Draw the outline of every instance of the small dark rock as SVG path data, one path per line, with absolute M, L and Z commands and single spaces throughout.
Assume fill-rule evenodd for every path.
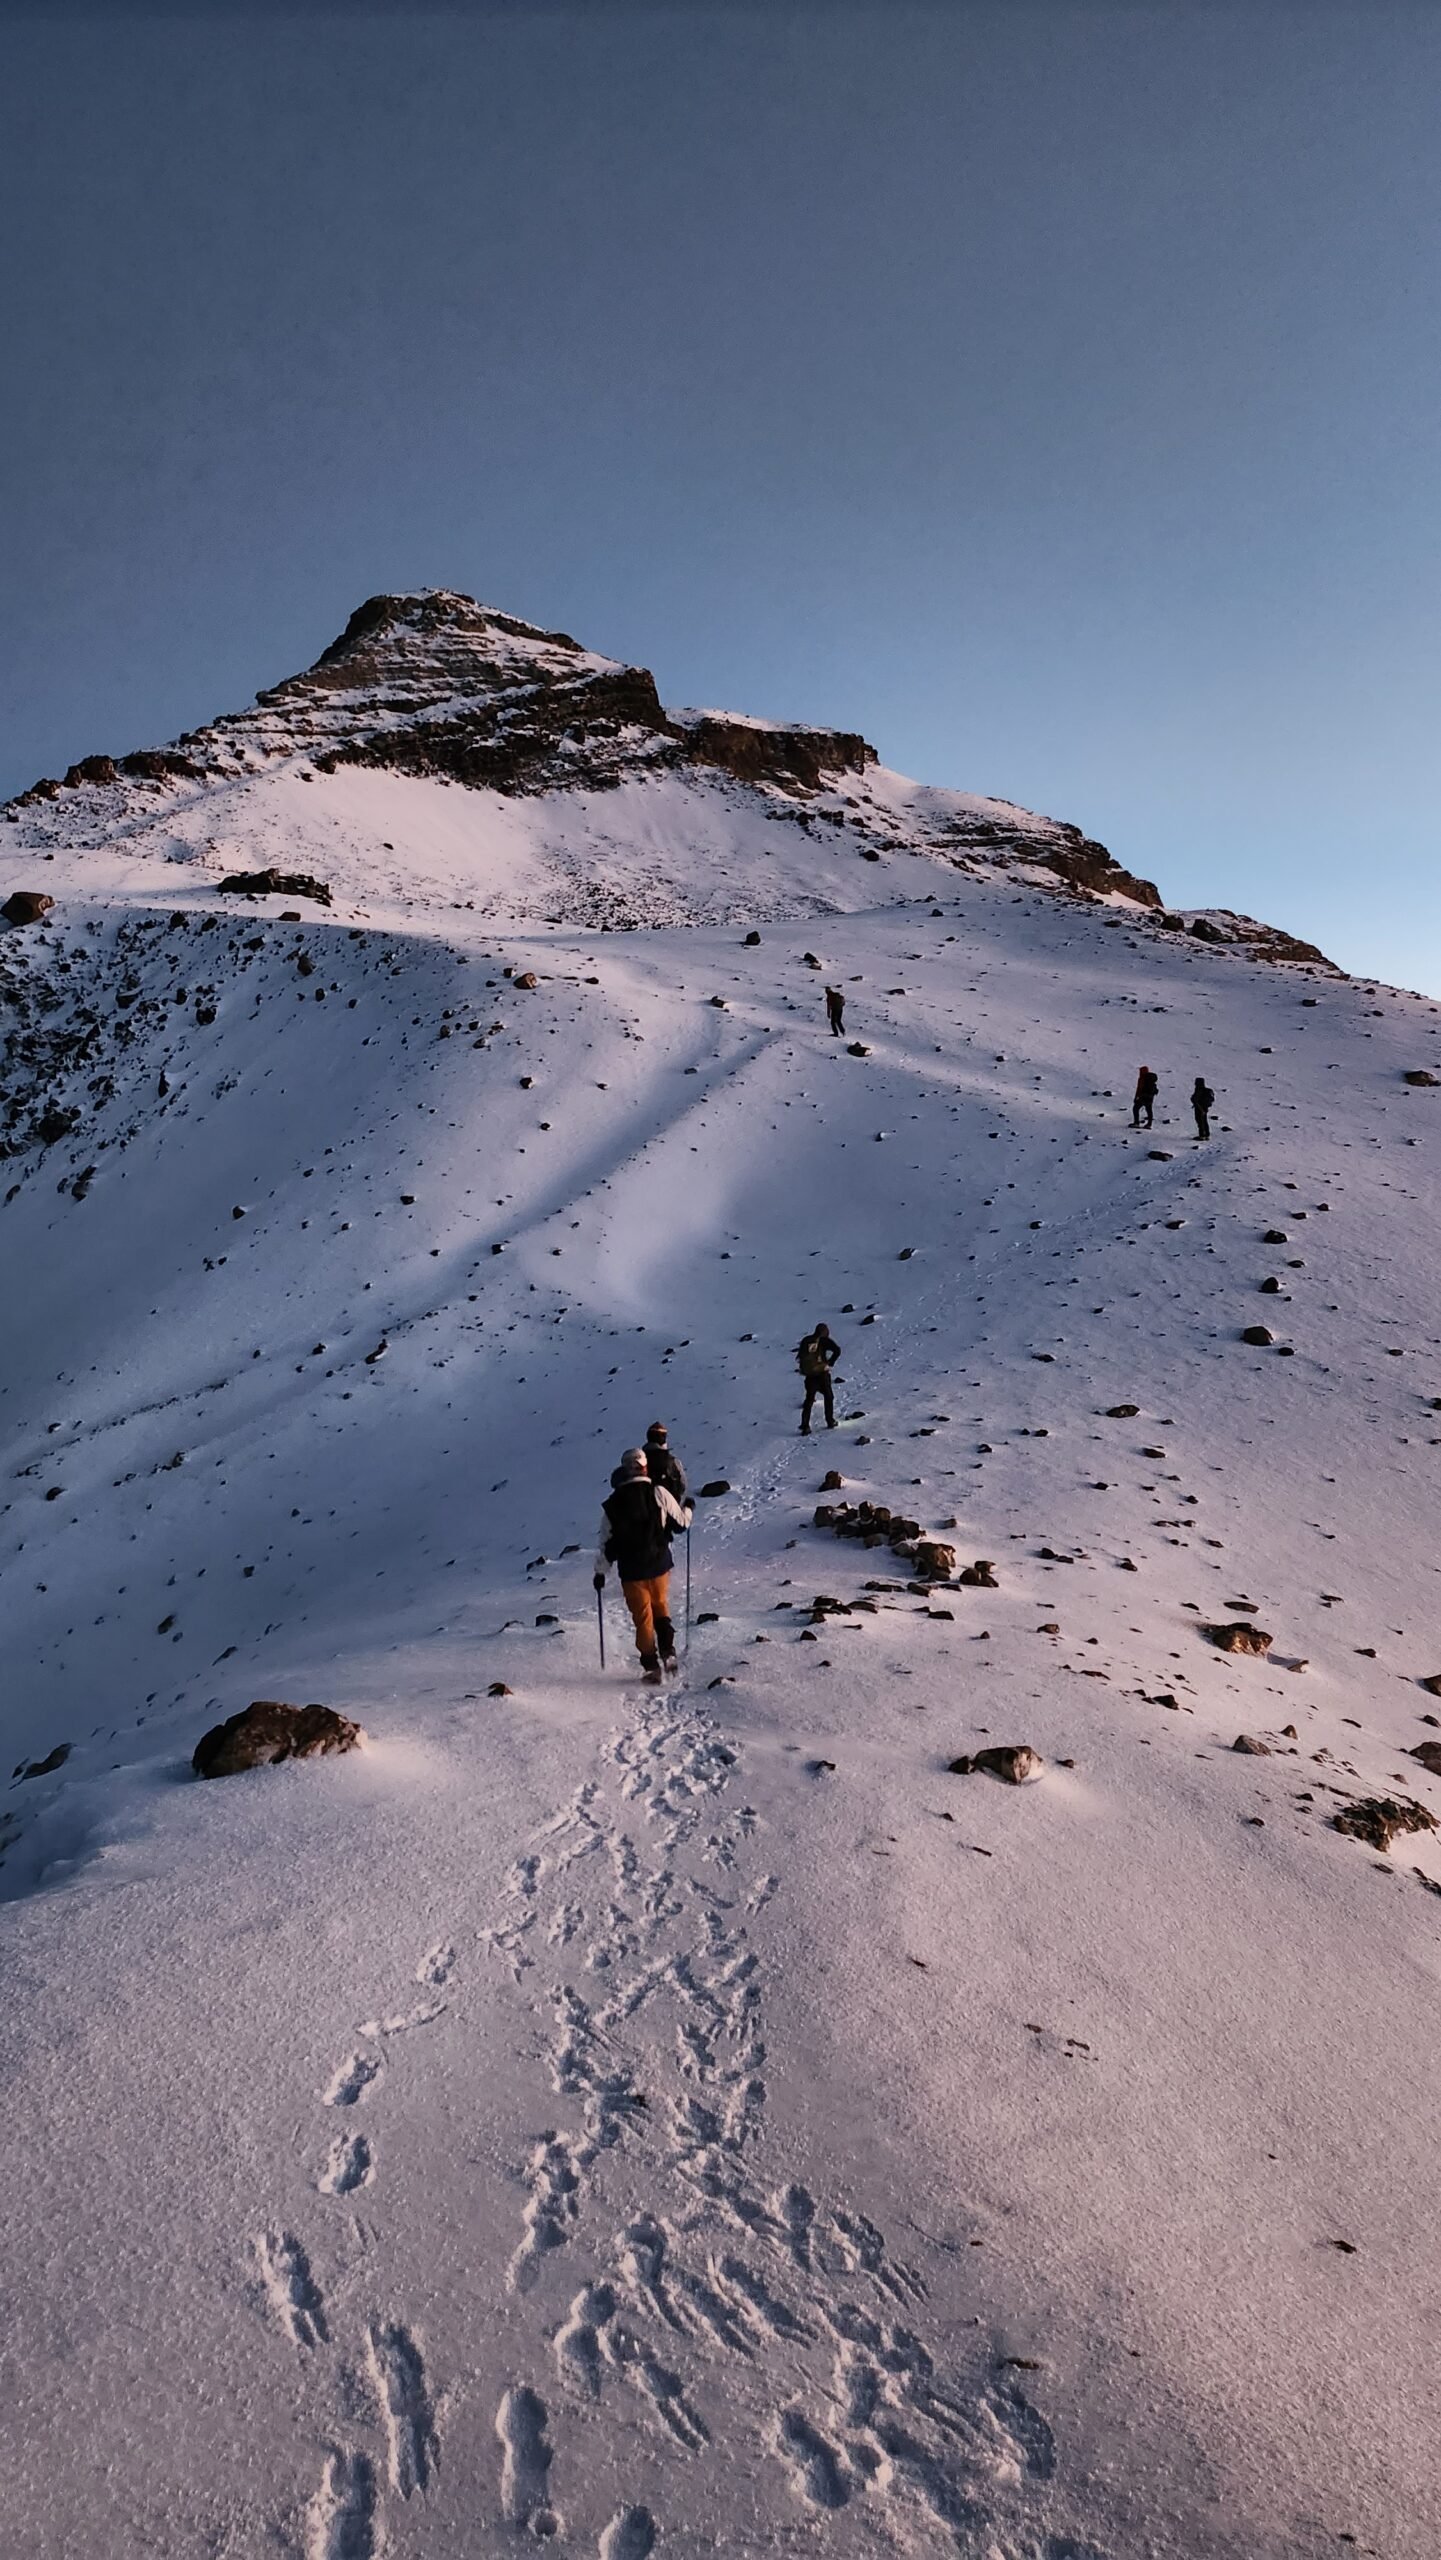
M 70 1755 L 72 1746 L 69 1742 L 62 1742 L 53 1748 L 44 1759 L 20 1764 L 15 1773 L 15 1783 L 39 1778 L 51 1773 L 63 1765 Z
M 311 1704 L 302 1708 L 275 1701 L 257 1701 L 205 1734 L 196 1748 L 191 1765 L 200 1778 L 215 1778 L 286 1760 L 346 1752 L 361 1746 L 366 1738 L 359 1724 L 322 1704 Z
M 250 873 L 236 873 L 225 876 L 218 884 L 219 891 L 253 896 L 279 894 L 302 897 L 329 907 L 332 893 L 328 885 L 309 875 L 283 873 L 273 868 Z
M 488 1697 L 507 1697 L 514 1694 L 510 1687 L 502 1681 L 497 1681 L 490 1684 L 487 1691 Z
M 1139 1412 L 1139 1407 L 1133 1403 L 1122 1403 L 1114 1407 L 1106 1409 L 1107 1418 L 1120 1419 L 1134 1418 Z
M 1268 1327 L 1258 1324 L 1244 1327 L 1239 1338 L 1251 1347 L 1269 1347 L 1274 1343 L 1275 1337 Z
M 1270 1747 L 1258 1738 L 1242 1732 L 1236 1738 L 1231 1747 L 1233 1752 L 1255 1756 L 1270 1756 Z
M 44 893 L 18 890 L 9 895 L 0 909 L 0 915 L 11 925 L 19 926 L 38 921 L 55 906 L 54 898 Z
M 729 1480 L 721 1479 L 712 1479 L 699 1488 L 699 1498 L 717 1498 L 726 1494 L 732 1489 Z
M 1003 1746 L 990 1746 L 972 1755 L 960 1755 L 948 1764 L 949 1773 L 965 1775 L 976 1773 L 991 1774 L 1009 1784 L 1021 1785 L 1040 1776 L 1044 1764 L 1040 1754 L 1027 1744 Z
M 1441 1776 L 1441 1743 L 1428 1740 L 1410 1748 L 1409 1756 L 1416 1758 L 1432 1775 Z
M 1244 1620 L 1207 1625 L 1201 1630 L 1218 1649 L 1231 1654 L 1266 1655 L 1273 1641 L 1272 1635 Z

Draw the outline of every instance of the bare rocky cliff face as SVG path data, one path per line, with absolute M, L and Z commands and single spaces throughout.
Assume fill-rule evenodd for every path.
M 0 809 L 17 849 L 93 845 L 132 834 L 228 785 L 290 769 L 310 778 L 351 767 L 384 770 L 510 797 L 610 789 L 648 774 L 679 773 L 747 789 L 765 804 L 763 813 L 801 824 L 860 827 L 865 858 L 910 851 L 966 868 L 1026 866 L 1080 899 L 1122 897 L 1166 925 L 1262 959 L 1330 966 L 1317 948 L 1253 919 L 1218 910 L 1189 918 L 1167 913 L 1156 884 L 1127 870 L 1081 828 L 1004 803 L 941 790 L 916 796 L 927 804 L 886 822 L 857 814 L 854 800 L 877 751 L 856 731 L 663 706 L 652 672 L 590 651 L 568 633 L 545 630 L 448 589 L 368 598 L 311 668 L 259 693 L 254 704 L 158 748 L 82 758 L 60 778 L 43 778 Z
M 814 790 L 825 772 L 861 771 L 876 753 L 859 735 L 816 727 L 727 720 L 722 714 L 669 718 L 649 670 L 603 658 L 563 633 L 548 632 L 448 591 L 369 598 L 310 669 L 260 693 L 252 710 L 225 716 L 159 750 L 84 758 L 59 779 L 43 778 L 7 806 L 9 816 L 40 808 L 77 789 L 227 779 L 283 756 L 306 755 L 320 772 L 351 764 L 446 777 L 470 787 L 511 793 L 602 786 L 641 766 L 696 764 L 720 768 L 741 779 Z
M 84 757 L 59 778 L 42 778 L 0 814 L 35 826 L 37 842 L 151 815 L 160 796 L 234 781 L 302 758 L 317 773 L 349 766 L 383 768 L 509 795 L 610 787 L 638 772 L 692 768 L 779 795 L 794 806 L 877 763 L 875 748 L 854 731 L 701 712 L 667 712 L 650 671 L 590 652 L 567 633 L 546 631 L 452 591 L 370 597 L 310 669 L 260 693 L 252 709 L 223 716 L 159 749 Z M 925 829 L 927 851 L 1037 862 L 1077 891 L 1124 896 L 1153 910 L 1162 904 L 1155 884 L 1128 873 L 1079 828 L 984 801 Z

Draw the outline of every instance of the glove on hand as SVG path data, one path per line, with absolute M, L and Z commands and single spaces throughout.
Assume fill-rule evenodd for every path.
M 598 1572 L 593 1575 L 593 1587 L 598 1593 L 604 1588 L 605 1576 Z

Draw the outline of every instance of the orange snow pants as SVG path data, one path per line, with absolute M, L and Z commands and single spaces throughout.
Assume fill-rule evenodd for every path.
M 638 1648 L 643 1664 L 649 1669 L 663 1653 L 668 1657 L 674 1649 L 674 1632 L 669 1613 L 669 1577 L 667 1573 L 652 1578 L 623 1582 L 622 1591 L 634 1623 Z

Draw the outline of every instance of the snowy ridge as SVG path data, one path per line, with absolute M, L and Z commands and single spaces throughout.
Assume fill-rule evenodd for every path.
M 1441 1367 L 1429 1281 L 1441 1013 L 1422 1000 L 1213 941 L 987 854 L 912 849 L 965 809 L 870 765 L 803 793 L 680 764 L 571 792 L 483 792 L 389 767 L 204 782 L 129 836 L 26 843 L 89 785 L 12 822 L 5 888 L 45 886 L 56 908 L 2 939 L 9 1360 L 0 1383 L 0 1557 L 10 1634 L 0 1852 L 6 1967 L 8 2534 L 27 2555 L 377 2554 L 883 2552 L 989 2560 L 1292 2560 L 1346 2548 L 1427 2560 L 1438 2542 L 1429 2235 L 1441 1840 L 1423 1827 L 1382 1853 L 1331 1825 L 1367 1798 L 1441 1814 L 1438 1578 L 1428 1539 Z M 678 1691 L 637 1689 L 613 1588 L 600 1676 L 588 1541 L 611 1464 L 659 1413 L 699 1485 L 690 1652 Z M 366 1726 L 361 1754 L 198 1786 L 187 1759 L 204 1728 L 256 1697 L 329 1701 Z M 906 1511 L 996 1583 L 927 1585 L 893 1552 L 813 1525 L 835 1499 Z M 823 1313 L 842 1343 L 838 1430 L 798 1440 L 794 1342 Z M 216 893 L 240 859 L 328 880 L 332 908 Z M 950 1772 L 956 1756 L 1025 1740 L 1045 1764 L 1026 1788 Z M 1132 1132 L 1129 1094 L 1142 1059 L 1162 1076 L 1155 1130 Z M 1200 1071 L 1219 1091 L 1209 1147 L 1192 1139 L 1183 1096 Z M 1270 1633 L 1263 1657 L 1222 1652 L 1206 1630 L 1240 1620 Z M 826 1032 L 822 986 L 846 993 L 845 1037 Z

